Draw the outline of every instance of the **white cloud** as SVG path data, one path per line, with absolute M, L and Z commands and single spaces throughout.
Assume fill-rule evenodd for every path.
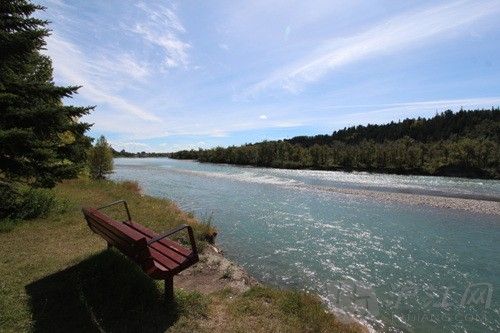
M 115 78 L 119 75 L 129 77 L 133 79 L 141 81 L 150 75 L 151 73 L 149 66 L 136 60 L 131 54 L 121 54 L 118 56 L 109 55 L 113 52 L 110 52 L 106 55 L 101 54 L 99 58 L 94 63 L 90 63 L 96 71 L 95 73 L 100 75 L 101 77 L 110 78 Z
M 111 92 L 109 87 L 115 84 L 119 81 L 119 77 L 115 75 L 117 71 L 123 73 L 127 71 L 123 68 L 119 68 L 119 64 L 109 67 L 101 60 L 88 59 L 79 49 L 76 45 L 55 34 L 48 37 L 47 52 L 54 62 L 55 73 L 67 84 L 84 86 L 79 91 L 79 93 L 94 103 L 102 103 L 110 106 L 115 110 L 121 112 L 126 112 L 140 119 L 147 121 L 161 121 L 158 117 L 146 111 L 120 96 Z M 108 82 L 105 77 L 107 70 L 112 72 Z
M 215 129 L 211 131 L 210 130 L 209 136 L 214 137 L 219 137 L 217 138 L 223 137 L 227 137 L 228 135 L 226 130 Z
M 433 108 L 437 110 L 440 110 L 448 107 L 452 109 L 456 109 L 462 107 L 465 109 L 475 109 L 495 107 L 500 105 L 500 97 L 485 97 L 473 98 L 451 99 L 412 102 L 389 103 L 377 104 L 362 104 L 340 105 L 327 105 L 319 106 L 318 109 L 336 109 L 359 108 L 374 108 L 378 109 L 383 108 L 394 108 L 403 107 L 416 108 L 420 107 Z
M 434 116 L 436 112 L 442 112 L 448 109 L 457 111 L 461 108 L 466 110 L 496 107 L 500 105 L 500 97 L 494 97 L 459 99 L 438 100 L 426 101 L 397 103 L 362 105 L 326 105 L 314 107 L 312 111 L 319 116 L 311 117 L 304 117 L 300 112 L 290 116 L 289 120 L 290 124 L 296 124 L 328 128 L 332 130 L 347 126 L 351 126 L 363 124 L 380 124 L 412 117 L 430 117 Z M 367 111 L 344 112 L 350 108 L 356 109 L 363 108 L 367 108 Z M 345 111 L 340 113 L 339 110 Z
M 331 71 L 354 62 L 386 53 L 392 53 L 403 49 L 417 47 L 423 43 L 428 42 L 448 31 L 464 26 L 487 15 L 500 11 L 500 3 L 496 1 L 458 1 L 451 3 L 397 16 L 373 27 L 362 33 L 347 38 L 330 40 L 301 60 L 278 70 L 265 79 L 253 85 L 243 93 L 243 97 L 253 96 L 268 88 L 279 88 L 294 92 L 301 90 L 304 85 L 317 81 Z
M 269 111 L 273 112 L 272 120 L 263 121 L 254 115 L 264 107 L 252 107 L 243 111 L 238 118 L 229 117 L 224 119 L 209 117 L 198 119 L 201 123 L 196 123 L 183 116 L 169 121 L 168 132 L 164 130 L 164 125 L 156 123 L 135 122 L 124 115 L 118 118 L 104 114 L 100 115 L 98 123 L 99 127 L 111 132 L 120 133 L 130 140 L 139 140 L 163 137 L 176 137 L 171 140 L 182 140 L 181 137 L 199 136 L 213 138 L 220 138 L 229 137 L 234 133 L 274 128 L 288 128 L 306 126 L 319 128 L 317 133 L 326 132 L 346 126 L 371 123 L 383 123 L 408 117 L 432 117 L 436 112 L 440 112 L 449 108 L 453 110 L 483 108 L 500 105 L 500 97 L 440 100 L 398 103 L 364 105 L 319 105 L 315 106 L 299 105 L 284 108 L 270 107 Z M 165 151 L 182 150 L 169 144 Z M 348 112 L 349 108 L 358 109 L 368 109 L 365 111 L 358 111 Z M 190 144 L 190 148 L 197 149 L 199 144 Z M 133 122 L 135 126 L 122 126 Z M 302 111 L 307 108 L 309 112 L 307 115 Z
M 161 47 L 164 53 L 164 64 L 167 68 L 184 66 L 185 68 L 189 62 L 188 50 L 192 46 L 181 39 L 179 35 L 186 31 L 173 9 L 159 5 L 149 8 L 149 4 L 141 3 L 136 6 L 147 14 L 147 20 L 140 23 L 136 23 L 132 31 L 142 36 L 145 40 L 151 44 Z
M 191 143 L 162 143 L 158 145 L 159 149 L 156 151 L 163 152 L 171 152 L 183 150 L 189 150 L 193 149 L 196 150 L 199 148 L 209 148 L 211 145 L 203 141 L 199 141 L 201 142 Z
M 120 151 L 120 150 L 124 149 L 128 152 L 150 151 L 151 152 L 152 148 L 150 145 L 138 142 L 121 142 L 117 141 L 119 142 L 111 142 L 111 146 L 116 150 Z
M 265 114 L 261 115 L 260 114 L 259 119 L 265 120 L 268 119 L 267 115 L 263 115 Z

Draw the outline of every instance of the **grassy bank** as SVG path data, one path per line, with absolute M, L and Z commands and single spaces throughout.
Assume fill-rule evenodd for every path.
M 81 206 L 96 206 L 120 199 L 127 199 L 133 219 L 159 232 L 182 223 L 189 223 L 194 227 L 199 243 L 203 249 L 207 226 L 200 224 L 189 214 L 184 213 L 170 201 L 139 195 L 137 186 L 132 183 L 97 182 L 86 180 L 73 180 L 56 186 L 57 206 L 47 217 L 23 222 L 3 228 L 0 237 L 1 258 L 0 265 L 0 332 L 34 331 L 38 332 L 71 331 L 101 331 L 190 332 L 194 331 L 231 332 L 304 332 L 362 332 L 362 328 L 356 325 L 340 323 L 332 314 L 328 313 L 316 297 L 298 292 L 281 290 L 259 286 L 242 293 L 227 288 L 216 292 L 205 294 L 176 288 L 176 304 L 167 305 L 163 303 L 161 283 L 151 280 L 134 264 L 114 250 L 105 250 L 105 242 L 89 230 L 83 219 L 81 212 Z M 121 213 L 118 209 L 111 212 L 117 217 Z

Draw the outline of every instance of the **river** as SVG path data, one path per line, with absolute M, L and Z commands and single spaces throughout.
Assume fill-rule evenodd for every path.
M 304 170 L 285 170 L 210 164 L 161 158 L 128 159 L 117 158 L 112 179 L 137 181 L 146 194 L 172 199 L 184 210 L 192 212 L 203 220 L 213 216 L 213 223 L 219 231 L 217 242 L 227 256 L 245 268 L 251 275 L 266 283 L 316 292 L 332 309 L 356 316 L 378 331 L 401 332 L 500 332 L 500 303 L 498 299 L 500 288 L 500 181 L 418 176 L 408 176 Z M 488 214 L 480 210 L 450 209 L 436 204 L 450 197 L 476 206 L 473 197 L 490 206 Z M 426 199 L 430 204 L 414 201 L 412 196 Z

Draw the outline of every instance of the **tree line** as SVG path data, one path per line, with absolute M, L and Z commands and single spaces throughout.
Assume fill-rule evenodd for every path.
M 154 152 L 145 152 L 145 151 L 133 153 L 134 152 L 128 152 L 124 149 L 118 151 L 112 148 L 111 147 L 112 151 L 113 157 L 117 157 L 136 158 L 157 157 L 168 157 L 169 155 L 168 153 Z
M 423 118 L 411 119 L 380 125 L 355 126 L 335 131 L 330 135 L 300 136 L 289 139 L 256 143 L 224 148 L 220 147 L 203 150 L 186 150 L 168 154 L 170 158 L 185 159 L 194 159 L 201 162 L 224 163 L 281 168 L 304 168 L 330 170 L 353 170 L 405 174 L 437 175 L 500 179 L 500 108 L 475 110 L 461 110 L 455 113 L 449 110 L 428 119 Z

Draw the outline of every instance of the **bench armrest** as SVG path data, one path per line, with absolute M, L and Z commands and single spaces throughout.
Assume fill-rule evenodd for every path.
M 197 249 L 194 236 L 193 230 L 191 226 L 184 224 L 181 225 L 175 228 L 169 230 L 158 236 L 153 238 L 146 243 L 150 245 L 180 231 L 184 229 L 187 229 L 189 237 L 191 248 L 193 253 L 197 255 Z
M 97 208 L 97 210 L 100 210 L 117 204 L 122 203 L 123 203 L 127 214 L 128 220 L 129 221 L 131 221 L 131 214 L 130 214 L 127 202 L 124 200 L 119 200 L 111 203 Z

